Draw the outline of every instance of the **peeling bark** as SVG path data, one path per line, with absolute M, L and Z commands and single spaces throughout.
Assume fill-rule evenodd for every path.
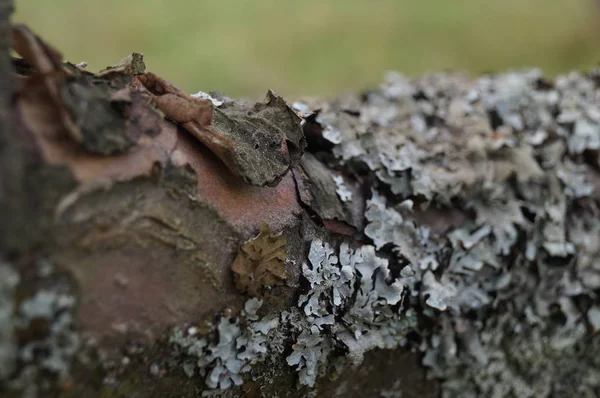
M 328 102 L 313 100 L 289 104 L 269 90 L 265 103 L 250 104 L 230 98 L 188 95 L 146 69 L 138 53 L 95 75 L 63 60 L 61 55 L 22 25 L 12 27 L 13 46 L 23 59 L 8 59 L 8 10 L 2 9 L 0 75 L 1 226 L 0 293 L 0 393 L 7 396 L 163 397 L 212 396 L 300 397 L 305 396 L 558 396 L 599 393 L 597 332 L 600 328 L 598 241 L 598 151 L 600 147 L 599 74 L 569 75 L 551 83 L 538 74 L 525 72 L 471 80 L 458 75 L 436 75 L 412 82 L 393 74 L 377 90 Z

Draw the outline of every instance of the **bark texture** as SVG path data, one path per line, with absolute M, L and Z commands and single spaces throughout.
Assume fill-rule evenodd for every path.
M 12 26 L 13 49 L 23 58 L 8 60 L 8 47 L 2 47 L 2 95 L 14 94 L 0 102 L 2 158 L 0 295 L 0 392 L 6 396 L 47 397 L 317 396 L 452 397 L 596 396 L 600 390 L 598 330 L 600 326 L 599 194 L 600 96 L 598 72 L 568 74 L 550 82 L 535 70 L 471 79 L 461 75 L 439 74 L 412 81 L 393 73 L 375 90 L 330 101 L 309 99 L 289 104 L 271 90 L 262 103 L 234 100 L 218 93 L 189 95 L 146 70 L 140 53 L 96 74 L 62 60 L 62 56 L 23 26 Z

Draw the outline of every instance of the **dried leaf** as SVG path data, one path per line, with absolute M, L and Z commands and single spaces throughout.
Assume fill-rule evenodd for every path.
M 48 109 L 48 103 L 59 117 L 63 127 L 72 139 L 81 144 L 89 151 L 106 155 L 123 152 L 134 146 L 142 135 L 155 136 L 160 132 L 162 116 L 151 105 L 148 96 L 137 87 L 131 86 L 130 74 L 139 73 L 144 64 L 140 54 L 134 53 L 108 72 L 97 76 L 69 63 L 62 63 L 62 56 L 22 25 L 15 25 L 13 29 L 13 40 L 15 51 L 24 57 L 22 64 L 32 65 L 26 70 L 20 68 L 20 72 L 26 72 L 21 95 L 21 106 L 32 108 L 32 114 L 36 114 L 36 109 Z M 36 125 L 37 121 L 25 120 L 31 126 Z M 49 96 L 52 101 L 47 101 L 45 96 Z
M 241 176 L 247 183 L 260 186 L 268 185 L 272 186 L 277 185 L 286 172 L 300 161 L 306 145 L 299 117 L 283 100 L 272 91 L 268 92 L 265 102 L 251 105 L 240 102 L 226 102 L 216 109 L 209 100 L 188 95 L 152 73 L 146 73 L 138 78 L 154 96 L 156 103 L 166 116 L 176 121 L 220 158 L 234 174 Z
M 201 128 L 209 124 L 212 117 L 212 106 L 209 101 L 193 97 L 185 93 L 174 86 L 170 83 L 150 72 L 136 77 L 152 95 L 157 105 L 165 114 L 165 116 L 179 123 L 191 133 L 196 136 Z
M 65 107 L 76 124 L 83 137 L 83 144 L 88 151 L 108 155 L 127 151 L 137 143 L 141 136 L 155 136 L 159 133 L 161 128 L 162 116 L 151 103 L 151 99 L 143 87 L 132 82 L 129 76 L 123 75 L 113 78 L 96 76 L 86 72 L 77 72 L 61 86 L 61 96 Z
M 215 135 L 225 137 L 230 147 L 222 148 L 220 152 L 226 151 L 227 163 L 231 170 L 242 177 L 248 183 L 254 185 L 277 185 L 285 173 L 292 167 L 298 164 L 303 154 L 306 143 L 301 124 L 301 119 L 287 103 L 273 91 L 268 91 L 265 102 L 252 105 L 239 102 L 228 102 L 215 110 L 211 123 L 199 138 L 203 143 L 207 134 L 210 138 Z
M 23 57 L 26 62 L 35 67 L 37 71 L 36 75 L 41 77 L 47 91 L 65 128 L 70 136 L 78 142 L 83 142 L 83 137 L 80 131 L 73 121 L 65 108 L 62 104 L 60 90 L 64 77 L 64 72 L 61 67 L 62 59 L 62 55 L 47 44 L 44 41 L 34 34 L 24 25 L 17 24 L 12 26 L 12 38 L 13 48 L 17 53 Z
M 286 251 L 286 242 L 284 237 L 280 234 L 270 234 L 267 226 L 263 225 L 258 236 L 244 243 L 231 267 L 234 273 L 237 289 L 254 297 L 263 297 L 270 288 L 274 286 L 283 284 L 288 278 L 285 261 L 287 256 Z

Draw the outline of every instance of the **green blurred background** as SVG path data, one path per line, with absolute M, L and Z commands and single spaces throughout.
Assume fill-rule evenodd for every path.
M 133 51 L 143 52 L 149 69 L 189 92 L 216 90 L 232 95 L 260 96 L 270 87 L 285 96 L 314 95 L 332 95 L 348 89 L 355 90 L 378 84 L 386 70 L 394 69 L 412 76 L 430 71 L 465 70 L 473 74 L 527 66 L 538 66 L 551 75 L 573 69 L 587 68 L 600 61 L 600 2 L 592 0 L 342 0 L 337 1 L 299 0 L 294 1 L 234 0 L 16 0 L 15 21 L 26 23 L 73 62 L 88 61 L 90 71 L 95 71 L 114 63 Z

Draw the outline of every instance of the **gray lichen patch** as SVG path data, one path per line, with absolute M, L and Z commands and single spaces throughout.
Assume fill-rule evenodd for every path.
M 338 175 L 337 176 L 333 176 L 334 183 L 336 184 L 336 192 L 342 202 L 346 202 L 352 200 L 352 191 L 347 187 L 343 177 Z
M 419 352 L 431 376 L 441 380 L 444 397 L 600 396 L 598 333 L 600 326 L 600 216 L 598 186 L 600 138 L 599 71 L 569 74 L 550 81 L 533 69 L 471 79 L 463 75 L 437 74 L 412 81 L 392 72 L 377 89 L 314 106 L 295 104 L 306 116 L 306 123 L 279 97 L 270 91 L 264 104 L 247 104 L 219 96 L 192 98 L 152 74 L 132 78 L 143 83 L 168 118 L 176 122 L 214 152 L 239 178 L 224 197 L 240 205 L 236 211 L 217 195 L 210 202 L 233 219 L 252 212 L 252 226 L 273 209 L 254 205 L 266 196 L 245 194 L 246 190 L 267 192 L 263 185 L 290 186 L 274 192 L 273 211 L 300 217 L 303 229 L 289 253 L 282 235 L 264 232 L 244 244 L 233 267 L 241 291 L 267 300 L 272 286 L 292 281 L 284 296 L 277 297 L 276 311 L 256 298 L 248 300 L 238 316 L 222 313 L 205 334 L 193 326 L 174 330 L 169 337 L 183 375 L 201 377 L 210 394 L 257 381 L 255 372 L 278 358 L 312 395 L 319 394 L 319 377 L 336 375 L 343 364 L 359 366 L 369 351 L 406 347 Z M 149 328 L 181 323 L 170 315 L 206 317 L 231 304 L 220 291 L 206 294 L 189 264 L 215 272 L 213 281 L 229 281 L 230 249 L 222 245 L 235 234 L 229 223 L 198 206 L 183 207 L 171 199 L 181 196 L 197 200 L 196 187 L 212 193 L 225 182 L 210 183 L 218 167 L 210 165 L 183 184 L 170 172 L 161 176 L 158 186 L 169 191 L 155 195 L 155 180 L 112 185 L 109 194 L 94 193 L 89 212 L 84 198 L 63 217 L 75 212 L 86 239 L 80 241 L 67 234 L 55 234 L 66 246 L 104 243 L 136 250 L 117 251 L 114 256 L 141 269 L 128 286 L 114 287 L 113 279 L 122 263 L 72 255 L 70 269 L 87 277 L 85 305 L 98 299 L 100 311 L 80 315 L 97 333 L 113 311 Z M 47 267 L 39 267 L 41 282 L 22 292 L 15 272 L 0 265 L 0 321 L 0 365 L 9 364 L 0 374 L 4 387 L 32 396 L 42 395 L 69 379 L 69 366 L 78 342 L 71 317 L 76 302 L 71 288 Z M 94 90 L 74 84 L 63 93 L 66 110 L 83 117 L 82 103 L 102 108 L 100 114 L 113 114 L 106 104 L 128 106 L 137 91 Z M 121 153 L 136 143 L 136 137 L 106 135 L 94 152 Z M 422 214 L 460 213 L 460 220 L 429 228 Z M 169 361 L 144 363 L 144 371 L 158 380 L 170 370 Z M 178 130 L 180 166 L 197 158 L 183 154 L 189 138 Z M 138 113 L 153 126 L 160 116 L 153 109 L 141 107 Z M 116 306 L 103 306 L 107 290 L 123 298 Z M 97 119 L 83 121 L 71 115 L 75 123 L 97 131 Z M 312 154 L 304 154 L 304 131 L 310 137 Z M 102 276 L 111 288 L 92 293 Z M 139 277 L 156 273 L 150 290 Z M 121 112 L 117 125 L 129 124 L 132 115 Z M 165 255 L 162 261 L 146 264 L 153 253 Z M 297 288 L 293 307 L 281 312 Z M 289 227 L 287 215 L 278 226 Z M 280 199 L 297 204 L 286 208 Z M 354 238 L 343 242 L 341 232 Z M 37 179 L 33 191 L 41 192 Z
M 570 74 L 550 82 L 538 70 L 486 76 L 473 80 L 459 75 L 439 74 L 412 81 L 391 73 L 381 87 L 368 93 L 364 98 L 344 99 L 322 106 L 315 121 L 321 124 L 322 137 L 333 145 L 331 165 L 371 178 L 374 188 L 366 206 L 364 231 L 376 250 L 391 254 L 396 263 L 406 264 L 407 285 L 413 298 L 409 306 L 425 321 L 414 329 L 423 339 L 418 347 L 424 352 L 423 363 L 432 369 L 431 375 L 442 379 L 444 397 L 565 396 L 576 392 L 585 396 L 599 395 L 597 367 L 598 343 L 597 331 L 600 245 L 598 238 L 600 219 L 594 181 L 600 143 L 600 93 L 596 71 Z M 342 263 L 342 256 L 324 246 L 321 265 L 306 268 L 304 274 L 312 288 L 300 301 L 307 316 L 324 318 L 323 309 L 336 309 L 334 302 L 344 302 L 335 281 L 341 278 L 330 264 Z M 451 226 L 439 236 L 417 222 L 411 211 L 432 208 L 457 208 L 469 216 L 463 225 Z M 320 288 L 322 284 L 333 299 L 324 306 L 320 297 L 328 297 Z M 337 336 L 329 332 L 330 343 L 335 345 Z M 347 112 L 347 103 L 354 103 L 352 112 Z M 335 330 L 340 316 L 328 329 Z M 342 312 L 346 318 L 352 311 Z
M 309 261 L 303 265 L 303 274 L 310 286 L 306 294 L 301 295 L 298 304 L 302 311 L 294 310 L 288 317 L 299 333 L 293 346 L 293 352 L 287 359 L 287 363 L 299 369 L 300 383 L 313 386 L 319 374 L 320 368 L 327 363 L 327 356 L 336 348 L 346 352 L 352 363 L 359 364 L 362 360 L 364 353 L 375 348 L 392 348 L 404 343 L 405 334 L 414 324 L 414 313 L 402 311 L 401 302 L 408 292 L 412 276 L 410 270 L 402 270 L 400 277 L 392 278 L 387 260 L 376 256 L 374 246 L 362 246 L 354 251 L 344 242 L 338 252 L 327 243 L 319 240 L 313 240 L 308 257 Z
M 204 378 L 206 386 L 210 389 L 218 389 L 222 390 L 241 385 L 243 381 L 243 374 L 249 371 L 252 365 L 265 360 L 272 335 L 279 324 L 279 319 L 275 317 L 267 317 L 259 318 L 256 313 L 262 304 L 260 300 L 253 298 L 247 301 L 241 317 L 237 318 L 222 316 L 212 332 L 207 335 L 197 334 L 195 329 L 189 328 L 185 331 L 178 329 L 174 329 L 170 336 L 169 341 L 177 350 L 183 360 L 182 369 L 189 377 L 199 375 Z
M 353 250 L 344 242 L 339 249 L 335 249 L 327 243 L 317 239 L 312 242 L 307 263 L 303 264 L 302 271 L 310 287 L 299 299 L 298 307 L 282 313 L 280 317 L 260 317 L 257 313 L 263 303 L 255 298 L 247 301 L 240 317 L 222 316 L 209 334 L 200 335 L 195 328 L 175 329 L 169 339 L 182 359 L 182 369 L 189 376 L 200 375 L 208 388 L 223 390 L 244 383 L 244 374 L 250 371 L 253 365 L 266 361 L 271 355 L 284 353 L 287 346 L 286 340 L 293 336 L 291 352 L 286 358 L 287 364 L 298 370 L 300 383 L 312 387 L 324 369 L 330 362 L 335 351 L 345 352 L 350 362 L 359 365 L 365 353 L 375 348 L 395 348 L 406 343 L 406 333 L 416 326 L 416 318 L 413 310 L 404 311 L 403 303 L 413 282 L 413 272 L 405 266 L 398 277 L 393 277 L 386 259 L 377 257 L 374 246 L 363 246 Z
M 20 278 L 17 272 L 12 269 L 8 264 L 0 261 L 0 385 L 10 376 L 13 371 L 16 364 L 16 359 L 18 355 L 18 348 L 14 334 L 14 324 L 15 298 L 16 288 L 19 282 Z
M 585 396 L 595 396 L 600 386 L 598 367 L 598 341 L 585 339 L 586 331 L 584 325 L 576 321 L 558 325 L 549 319 L 539 318 L 528 310 L 529 318 L 524 322 L 508 314 L 504 314 L 488 320 L 485 327 L 475 325 L 471 322 L 458 318 L 444 326 L 450 329 L 444 332 L 449 333 L 456 339 L 455 350 L 449 350 L 443 339 L 435 344 L 425 357 L 426 364 L 433 367 L 431 374 L 445 379 L 443 390 L 445 396 L 478 397 L 568 396 L 576 393 Z
M 76 305 L 76 298 L 69 283 L 56 273 L 52 264 L 46 260 L 40 259 L 37 264 L 36 283 L 29 279 L 30 286 L 38 287 L 30 293 L 19 292 L 19 300 L 15 300 L 20 278 L 18 274 L 4 265 L 0 270 L 2 278 L 0 291 L 3 296 L 2 323 L 0 345 L 0 358 L 3 362 L 0 384 L 8 391 L 20 394 L 25 397 L 39 397 L 52 395 L 58 388 L 71 380 L 71 364 L 79 346 L 79 335 L 74 329 L 73 313 Z
M 222 105 L 223 105 L 224 101 L 221 100 L 213 97 L 208 93 L 202 92 L 204 91 L 200 91 L 195 94 L 190 95 L 193 97 L 202 99 L 207 100 L 211 102 L 213 106 L 218 107 Z

